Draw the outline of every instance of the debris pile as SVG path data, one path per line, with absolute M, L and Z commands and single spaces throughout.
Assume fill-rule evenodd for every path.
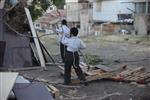
M 130 82 L 136 82 L 142 84 L 143 84 L 147 83 L 150 79 L 150 73 L 145 71 L 145 68 L 143 67 L 139 67 L 132 69 L 127 67 L 127 65 L 125 65 L 120 68 L 116 70 L 114 70 L 106 66 L 102 65 L 98 67 L 90 66 L 90 70 L 87 69 L 87 65 L 83 63 L 80 63 L 80 65 L 84 73 L 85 73 L 87 82 L 89 82 L 103 79 L 115 81 Z M 73 84 L 78 83 L 80 83 L 80 80 L 78 80 L 74 70 L 72 67 L 71 77 L 72 75 L 72 82 Z M 62 69 L 61 73 L 63 74 L 63 69 L 64 71 L 63 67 L 59 67 Z

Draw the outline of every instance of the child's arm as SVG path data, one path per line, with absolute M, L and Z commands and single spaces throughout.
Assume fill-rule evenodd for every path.
M 85 49 L 86 47 L 85 43 L 81 40 L 80 43 L 80 49 Z
M 68 45 L 69 39 L 65 36 L 63 35 L 62 39 L 62 43 L 65 45 Z
M 60 33 L 59 34 L 63 33 L 62 28 L 60 27 L 58 28 L 56 28 L 56 32 Z

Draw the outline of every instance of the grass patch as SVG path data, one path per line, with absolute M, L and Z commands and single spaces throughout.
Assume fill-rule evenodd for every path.
M 90 55 L 86 54 L 85 57 L 87 63 L 91 65 L 96 65 L 104 61 L 102 59 L 101 60 L 99 56 L 95 55 Z
M 150 37 L 148 36 L 140 36 L 136 35 L 138 36 L 134 35 L 102 35 L 104 36 L 95 37 L 97 38 L 93 40 L 105 41 L 110 42 L 127 43 L 140 44 L 150 44 Z

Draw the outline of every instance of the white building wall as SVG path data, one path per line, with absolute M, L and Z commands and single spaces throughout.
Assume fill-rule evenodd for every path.
M 100 5 L 101 5 L 100 10 L 97 10 L 97 2 L 93 2 L 93 20 L 98 21 L 106 21 L 113 22 L 117 22 L 118 20 L 117 14 L 122 13 L 128 13 L 126 14 L 132 13 L 131 11 L 126 8 L 130 8 L 130 9 L 134 10 L 134 5 L 131 3 L 123 3 L 118 0 L 109 0 L 107 1 L 102 1 Z
M 80 26 L 81 24 L 80 28 L 80 32 L 79 36 L 84 36 L 89 35 L 89 26 L 90 28 L 89 23 L 89 18 L 88 13 L 89 15 L 88 10 L 82 10 L 80 13 Z
M 73 2 L 78 2 L 78 0 L 65 0 L 67 4 L 68 3 Z
M 66 5 L 67 9 L 66 10 L 67 14 L 66 12 L 67 16 L 67 21 L 70 22 L 79 22 L 79 12 L 80 12 L 79 8 L 80 10 L 79 5 L 78 3 L 67 3 Z

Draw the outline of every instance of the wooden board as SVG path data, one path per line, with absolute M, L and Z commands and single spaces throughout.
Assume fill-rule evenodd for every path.
M 47 84 L 47 86 L 49 89 L 49 90 L 52 94 L 55 99 L 59 98 L 60 94 L 60 91 L 55 87 L 51 84 Z
M 34 38 L 34 40 L 36 48 L 40 62 L 41 66 L 45 67 L 43 66 L 45 66 L 45 62 L 44 57 L 42 53 L 42 52 L 39 42 L 36 31 L 35 30 L 32 20 L 29 10 L 30 9 L 25 8 L 25 10 L 29 23 L 32 33 L 32 35 Z
M 37 61 L 39 61 L 38 56 L 38 54 L 34 43 L 30 43 L 31 50 L 33 51 L 33 55 Z
M 0 9 L 4 9 L 3 8 L 5 4 L 5 1 L 7 0 L 0 0 Z
M 95 67 L 103 70 L 107 72 L 110 72 L 115 70 L 111 68 L 104 65 L 99 65 L 95 66 Z
M 18 73 L 14 73 L 10 72 L 12 73 L 8 72 L 0 72 L 0 100 L 7 100 L 10 92 L 11 92 L 11 91 L 13 87 L 15 82 L 18 75 Z

